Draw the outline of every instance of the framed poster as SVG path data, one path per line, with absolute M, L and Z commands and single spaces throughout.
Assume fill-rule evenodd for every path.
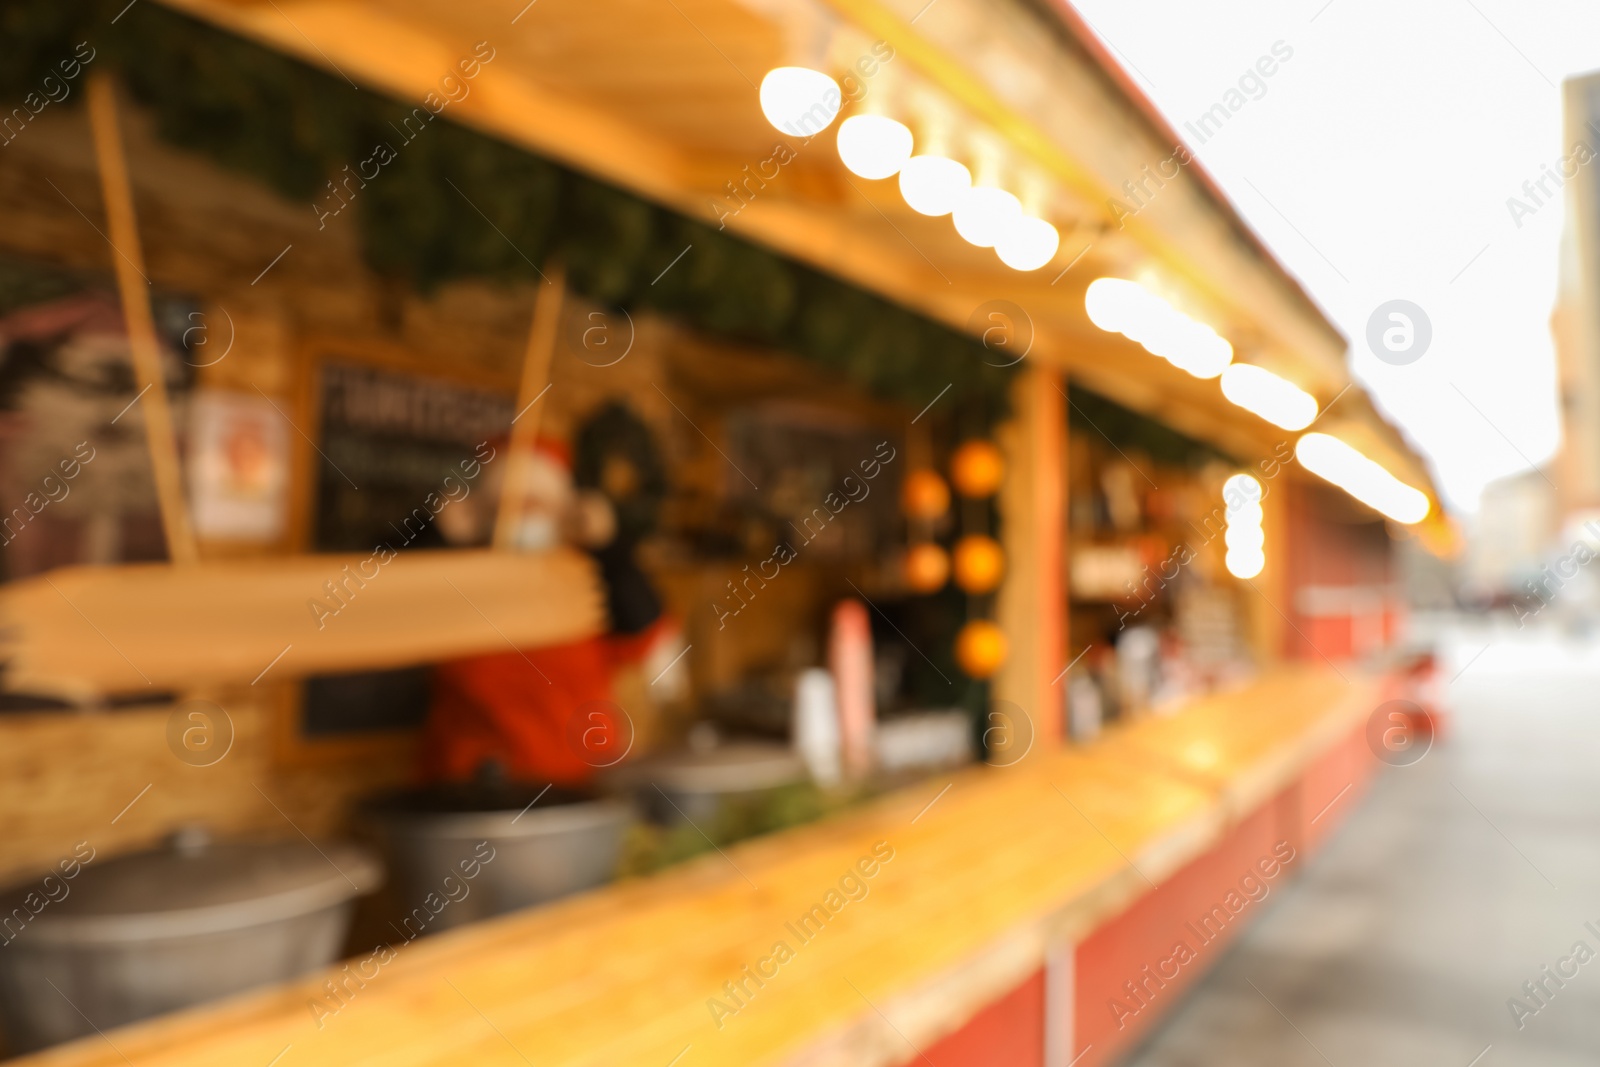
M 219 390 L 197 389 L 191 402 L 188 467 L 191 515 L 196 534 L 201 538 L 265 544 L 277 542 L 287 529 L 291 430 L 267 397 Z

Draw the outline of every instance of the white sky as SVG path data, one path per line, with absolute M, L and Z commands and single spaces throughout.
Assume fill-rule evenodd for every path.
M 1600 67 L 1600 4 L 1569 0 L 1072 0 L 1190 146 L 1184 122 L 1194 122 L 1280 39 L 1295 51 L 1254 98 L 1196 153 L 1245 218 L 1350 340 L 1353 371 L 1432 463 L 1447 505 L 1474 512 L 1483 484 L 1547 460 L 1559 444 L 1554 359 L 1549 330 L 1564 206 L 1552 201 L 1516 226 L 1505 202 L 1561 156 L 1561 81 Z M 1364 342 L 1367 320 L 1377 305 L 1397 297 L 1420 304 L 1433 322 L 1433 344 L 1419 362 L 1398 367 L 1377 361 Z

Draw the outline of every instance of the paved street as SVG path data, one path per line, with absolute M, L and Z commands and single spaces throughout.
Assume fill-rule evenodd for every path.
M 1130 1061 L 1131 1067 L 1312 1067 L 1590 1067 L 1600 1060 L 1600 954 L 1600 938 L 1584 925 L 1600 925 L 1600 645 L 1557 636 L 1536 638 L 1484 630 L 1463 634 L 1450 642 L 1446 678 L 1466 668 L 1449 690 L 1455 708 L 1454 733 L 1413 767 L 1387 769 L 1328 846 L 1152 1038 Z M 1506 1001 L 1514 996 L 1527 1006 L 1520 1030 Z M 1544 983 L 1543 1006 L 1523 990 L 1523 982 Z M 1545 966 L 1577 974 L 1564 979 L 1546 977 Z

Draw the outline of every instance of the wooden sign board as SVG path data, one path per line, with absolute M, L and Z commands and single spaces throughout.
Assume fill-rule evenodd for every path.
M 474 550 L 380 554 L 319 555 L 272 559 L 62 569 L 0 587 L 0 646 L 8 689 L 89 702 L 107 694 L 225 684 L 250 684 L 331 673 L 404 667 L 457 656 L 575 641 L 602 631 L 605 606 L 593 561 L 580 552 L 561 549 L 526 555 Z

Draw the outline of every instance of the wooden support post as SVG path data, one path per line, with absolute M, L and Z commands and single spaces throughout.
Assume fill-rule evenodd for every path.
M 559 260 L 552 259 L 546 269 L 547 281 L 538 290 L 521 377 L 517 402 L 517 415 L 513 421 L 507 448 L 508 452 L 493 536 L 493 547 L 502 550 L 510 548 L 522 502 L 528 461 L 537 435 L 540 411 L 534 404 L 549 386 L 552 361 L 565 290 L 565 268 Z
M 999 596 L 998 617 L 1010 640 L 1010 657 L 996 678 L 994 695 L 1021 706 L 1032 721 L 1034 738 L 1042 749 L 1059 744 L 1064 734 L 1064 679 L 1061 675 L 1065 637 L 1063 563 L 1066 422 L 1064 417 L 1061 373 L 1053 368 L 1035 365 L 1018 375 L 1013 385 L 1013 419 L 1000 430 L 1008 467 L 1000 498 L 1007 574 Z
M 170 406 L 162 372 L 160 352 L 152 315 L 148 278 L 145 274 L 126 157 L 118 125 L 116 90 L 109 74 L 91 74 L 87 88 L 88 109 L 105 204 L 113 260 L 137 383 L 163 528 L 170 561 L 183 565 L 198 560 L 198 550 L 188 518 Z
M 1245 597 L 1245 633 L 1250 650 L 1258 662 L 1264 665 L 1274 664 L 1284 657 L 1288 648 L 1286 615 L 1292 617 L 1294 588 L 1291 578 L 1292 553 L 1296 547 L 1291 541 L 1303 531 L 1291 530 L 1295 471 L 1282 470 L 1276 479 L 1268 483 L 1262 500 L 1265 565 L 1261 573 L 1251 581 L 1254 591 L 1246 586 L 1240 594 Z

